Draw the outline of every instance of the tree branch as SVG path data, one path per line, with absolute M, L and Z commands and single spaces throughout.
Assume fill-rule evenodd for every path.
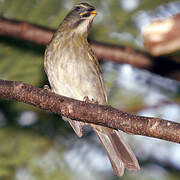
M 125 46 L 110 45 L 110 44 L 101 43 L 93 41 L 90 41 L 92 49 L 93 49 L 98 59 L 109 60 L 113 61 L 117 63 L 126 63 L 130 64 L 135 67 L 145 69 L 163 76 L 167 76 L 174 79 L 179 80 L 179 75 L 177 75 L 176 70 L 177 72 L 180 68 L 180 64 L 166 57 L 156 57 L 142 51 L 137 50 L 131 47 Z M 7 36 L 12 36 L 12 37 L 21 39 L 44 45 L 48 44 L 54 32 L 54 30 L 39 26 L 30 23 L 19 21 L 2 18 L 0 18 L 0 35 Z
M 127 133 L 146 136 L 153 137 L 169 141 L 180 143 L 180 124 L 178 123 L 158 118 L 146 117 L 133 115 L 116 109 L 110 106 L 106 106 L 95 104 L 88 103 L 81 101 L 76 100 L 55 94 L 45 89 L 36 88 L 31 85 L 26 84 L 22 82 L 9 81 L 5 80 L 0 80 L 0 98 L 5 99 L 10 99 L 29 104 L 41 108 L 41 109 L 50 111 L 54 113 L 60 114 L 71 119 L 81 121 L 88 123 L 93 123 L 99 125 L 105 126 L 110 128 L 117 129 L 121 130 Z

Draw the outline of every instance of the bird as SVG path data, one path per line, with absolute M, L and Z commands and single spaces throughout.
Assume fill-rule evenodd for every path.
M 47 75 L 51 88 L 52 92 L 64 96 L 83 101 L 95 102 L 102 105 L 107 105 L 107 96 L 100 66 L 98 61 L 87 40 L 89 31 L 94 18 L 97 14 L 97 10 L 90 4 L 83 2 L 75 5 L 65 17 L 54 34 L 45 51 L 44 58 L 44 69 Z M 100 125 L 96 125 L 73 120 L 63 117 L 63 119 L 68 121 L 78 137 L 82 137 L 83 133 L 83 126 L 91 126 L 104 148 L 104 149 L 108 156 L 115 174 L 119 176 L 123 176 L 125 168 L 129 170 L 139 170 L 140 168 L 139 164 L 134 154 L 128 144 L 126 144 L 121 135 L 119 130 L 111 129 Z

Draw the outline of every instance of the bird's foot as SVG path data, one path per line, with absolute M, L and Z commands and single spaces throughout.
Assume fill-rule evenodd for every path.
M 49 86 L 48 85 L 44 85 L 43 88 L 43 89 L 51 92 L 51 90 Z
M 98 103 L 95 99 L 92 98 L 91 101 L 88 96 L 86 96 L 82 99 L 87 103 L 99 104 Z

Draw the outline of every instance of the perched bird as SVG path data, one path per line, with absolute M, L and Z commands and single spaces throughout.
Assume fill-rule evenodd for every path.
M 90 47 L 87 40 L 88 33 L 91 24 L 93 20 L 97 13 L 94 7 L 86 3 L 80 3 L 75 5 L 72 9 L 67 15 L 59 26 L 57 31 L 54 35 L 51 41 L 46 49 L 45 54 L 44 68 L 51 86 L 52 91 L 58 94 L 80 100 L 83 100 L 86 96 L 90 100 L 98 102 L 99 104 L 106 105 L 107 103 L 107 97 L 101 72 L 99 64 L 97 59 Z M 85 124 L 91 126 L 100 140 L 109 158 L 115 173 L 120 176 L 122 176 L 125 168 L 132 170 L 139 170 L 140 168 L 137 160 L 135 156 L 128 145 L 124 141 L 120 135 L 119 131 L 104 127 L 99 125 L 89 124 L 65 118 L 64 119 L 68 120 L 70 124 L 78 136 L 81 137 L 83 133 L 82 129 Z

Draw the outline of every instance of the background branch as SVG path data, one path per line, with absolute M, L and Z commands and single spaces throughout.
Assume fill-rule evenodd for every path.
M 151 55 L 145 52 L 137 50 L 131 47 L 125 46 L 110 45 L 110 44 L 101 43 L 93 41 L 90 41 L 92 48 L 99 59 L 107 60 L 109 61 L 113 61 L 117 63 L 126 63 L 130 64 L 135 67 L 146 69 L 152 72 L 160 75 L 165 76 L 178 80 L 180 80 L 180 78 L 177 72 L 180 68 L 180 64 L 174 61 L 173 61 L 167 57 L 160 57 L 162 56 L 156 57 Z M 12 37 L 21 39 L 44 45 L 48 44 L 55 30 L 50 29 L 32 24 L 27 22 L 18 21 L 10 19 L 0 18 L 0 35 L 7 36 L 12 36 Z
M 88 103 L 81 101 L 76 100 L 55 94 L 45 89 L 36 88 L 31 85 L 26 84 L 21 82 L 10 81 L 4 80 L 0 80 L 0 98 L 5 99 L 10 99 L 15 100 L 21 102 L 27 103 L 45 110 L 60 114 L 66 117 L 89 123 L 93 123 L 111 128 L 118 129 L 131 134 L 141 135 L 163 139 L 169 141 L 180 143 L 180 124 L 175 122 L 169 121 L 163 119 L 133 115 L 116 109 L 110 106 L 106 106 L 95 104 Z

